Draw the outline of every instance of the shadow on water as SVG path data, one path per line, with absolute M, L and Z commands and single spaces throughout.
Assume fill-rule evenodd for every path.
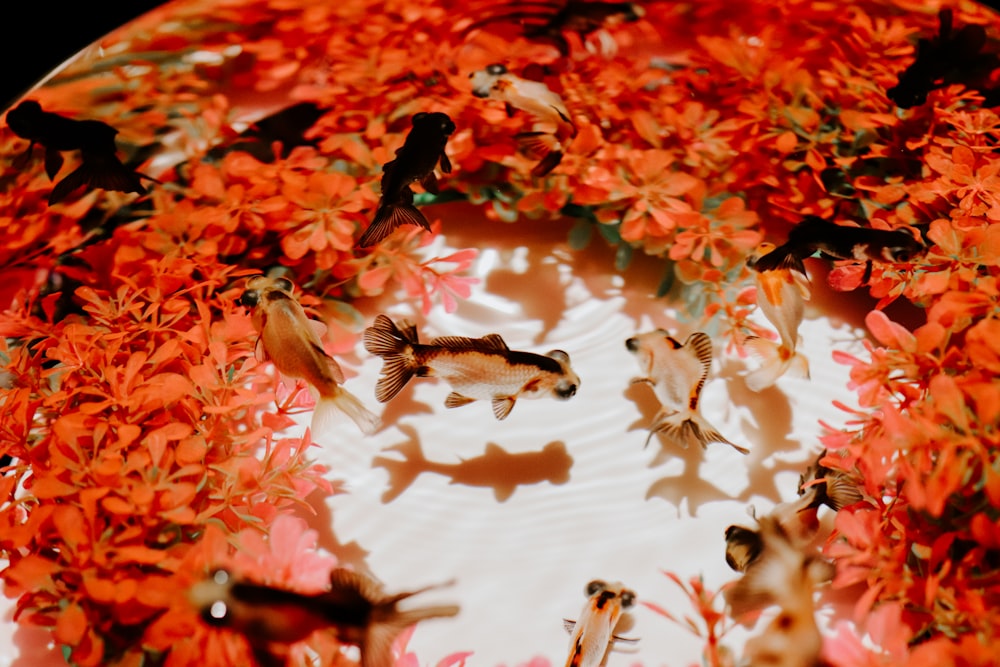
M 318 535 L 317 543 L 319 547 L 334 555 L 340 565 L 349 566 L 361 571 L 370 571 L 365 560 L 370 552 L 364 549 L 358 542 L 354 541 L 344 544 L 339 541 L 333 530 L 333 518 L 329 507 L 325 501 L 326 494 L 320 491 L 315 491 L 306 498 L 305 503 L 314 511 L 310 512 L 303 509 L 294 510 L 294 514 L 305 520 L 311 529 L 317 531 Z
M 667 438 L 658 434 L 649 442 L 653 445 L 659 444 L 660 450 L 651 462 L 650 467 L 661 465 L 670 460 L 679 459 L 684 464 L 680 474 L 667 476 L 655 481 L 646 492 L 646 500 L 657 497 L 675 506 L 680 517 L 682 506 L 686 506 L 689 516 L 696 517 L 698 510 L 705 503 L 732 498 L 730 494 L 705 480 L 700 470 L 705 462 L 703 449 L 693 446 L 685 448 Z M 649 388 L 641 385 L 631 385 L 624 392 L 625 398 L 633 402 L 643 416 L 629 427 L 628 431 L 645 430 L 661 406 Z M 711 447 L 729 447 L 724 444 L 714 443 Z
M 382 450 L 400 454 L 402 459 L 380 456 L 373 459 L 373 466 L 383 467 L 389 474 L 389 484 L 381 499 L 386 504 L 401 495 L 422 473 L 432 473 L 448 477 L 451 484 L 492 488 L 498 502 L 504 502 L 511 497 L 518 486 L 548 482 L 557 486 L 568 482 L 573 461 L 562 441 L 551 441 L 540 450 L 512 454 L 493 442 L 488 443 L 482 455 L 452 463 L 444 463 L 427 460 L 422 451 L 418 435 L 411 426 L 398 426 L 409 437 L 405 442 Z

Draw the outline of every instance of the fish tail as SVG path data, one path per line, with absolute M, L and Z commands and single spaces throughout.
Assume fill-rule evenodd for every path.
M 321 396 L 316 404 L 312 420 L 312 432 L 316 434 L 329 432 L 334 429 L 340 413 L 349 417 L 365 435 L 370 435 L 375 432 L 380 424 L 379 417 L 366 408 L 358 398 L 342 387 L 337 386 L 331 395 Z
M 686 446 L 690 441 L 695 441 L 703 448 L 707 448 L 708 444 L 717 442 L 729 445 L 743 454 L 748 454 L 749 450 L 733 443 L 727 439 L 706 420 L 697 409 L 683 411 L 678 411 L 658 417 L 650 428 L 650 438 L 657 433 L 662 433 L 674 441 Z
M 358 241 L 359 247 L 368 247 L 374 245 L 389 236 L 394 230 L 400 226 L 408 224 L 416 225 L 430 231 L 430 224 L 424 215 L 411 203 L 401 202 L 382 203 L 377 210 L 373 221 Z
M 377 582 L 366 575 L 352 570 L 338 568 L 331 572 L 331 590 L 329 594 L 339 603 L 345 598 L 354 599 L 359 596 L 371 605 L 367 624 L 358 643 L 361 653 L 361 667 L 392 667 L 395 663 L 392 653 L 392 644 L 399 633 L 408 627 L 420 621 L 437 617 L 448 617 L 457 615 L 460 608 L 456 605 L 439 605 L 407 610 L 397 610 L 397 603 L 420 593 L 441 586 L 435 585 L 386 597 Z
M 49 196 L 49 204 L 54 204 L 61 201 L 74 191 L 85 185 L 90 189 L 98 188 L 111 191 L 130 192 L 141 194 L 146 194 L 147 190 L 142 184 L 139 175 L 114 158 L 84 158 L 81 165 L 55 185 Z
M 533 177 L 539 178 L 551 172 L 555 167 L 559 165 L 564 155 L 561 144 L 556 136 L 547 132 L 532 131 L 519 133 L 515 138 L 521 150 L 530 157 L 541 160 L 532 168 L 531 173 Z
M 761 365 L 756 369 L 745 376 L 745 382 L 752 391 L 758 392 L 775 384 L 778 379 L 787 372 L 795 376 L 809 378 L 809 367 L 808 360 L 802 353 L 797 353 L 787 346 L 759 337 L 754 336 L 747 339 L 745 345 L 754 356 L 761 360 Z
M 407 325 L 401 329 L 386 316 L 379 314 L 372 326 L 366 329 L 363 336 L 365 349 L 370 353 L 382 357 L 384 362 L 375 391 L 377 400 L 384 403 L 394 398 L 413 376 L 416 370 L 416 364 L 412 355 L 412 345 L 417 343 L 416 329 Z

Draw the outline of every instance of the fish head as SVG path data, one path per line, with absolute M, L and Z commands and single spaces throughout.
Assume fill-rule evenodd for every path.
M 762 242 L 747 256 L 746 261 L 747 267 L 752 269 L 760 258 L 772 252 L 776 247 L 773 243 L 767 242 Z
M 231 573 L 224 569 L 218 569 L 212 573 L 210 577 L 191 586 L 188 592 L 188 598 L 197 610 L 203 621 L 212 626 L 222 627 L 228 624 L 230 609 L 227 601 L 230 597 L 232 587 L 235 582 Z
M 25 100 L 12 109 L 7 113 L 6 120 L 9 127 L 15 134 L 24 138 L 35 133 L 38 119 L 41 118 L 43 111 L 41 106 L 36 100 Z
M 625 344 L 628 351 L 635 355 L 641 369 L 650 378 L 656 377 L 655 368 L 658 361 L 664 359 L 670 352 L 678 347 L 676 342 L 666 329 L 659 328 L 652 331 L 635 335 L 626 340 Z
M 444 136 L 449 136 L 456 130 L 456 126 L 447 114 L 440 112 L 419 112 L 412 117 L 412 127 L 419 128 L 423 131 L 431 132 Z
M 554 396 L 561 400 L 567 400 L 575 395 L 581 383 L 579 378 L 575 373 L 570 366 L 570 359 L 568 354 L 561 350 L 554 350 L 549 352 L 546 356 L 554 360 L 559 364 L 560 370 L 551 390 Z
M 880 255 L 885 261 L 895 263 L 903 263 L 911 261 L 913 258 L 923 253 L 925 249 L 923 245 L 907 233 L 900 231 L 895 242 L 882 247 Z
M 636 594 L 632 590 L 625 588 L 621 582 L 609 582 L 602 580 L 592 580 L 585 586 L 585 592 L 590 604 L 595 611 L 601 611 L 612 610 L 612 618 L 617 618 L 621 611 L 633 607 L 636 601 Z
M 472 86 L 472 92 L 474 96 L 481 98 L 489 98 L 494 86 L 500 78 L 508 73 L 507 68 L 503 65 L 498 63 L 494 63 L 481 70 L 469 74 Z
M 256 308 L 263 301 L 268 301 L 270 297 L 276 293 L 282 293 L 282 296 L 289 296 L 294 288 L 292 282 L 285 278 L 273 278 L 265 276 L 256 276 L 247 281 L 244 292 L 237 301 L 238 305 L 250 308 Z
M 763 547 L 762 539 L 757 531 L 738 525 L 731 525 L 725 530 L 726 548 L 725 559 L 730 568 L 738 572 L 745 572 L 750 565 L 759 558 Z

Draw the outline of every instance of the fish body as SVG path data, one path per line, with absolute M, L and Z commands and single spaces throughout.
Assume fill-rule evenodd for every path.
M 329 591 L 310 595 L 241 580 L 224 570 L 215 571 L 211 578 L 192 586 L 188 596 L 207 624 L 237 632 L 245 636 L 260 664 L 273 664 L 276 647 L 302 641 L 318 630 L 333 630 L 340 642 L 360 646 L 362 667 L 391 667 L 394 663 L 391 648 L 393 640 L 404 629 L 422 620 L 456 615 L 460 609 L 453 604 L 406 610 L 397 609 L 398 603 L 427 589 L 391 595 L 384 594 L 376 581 L 361 573 L 341 568 L 331 571 Z
M 644 375 L 632 381 L 650 384 L 662 405 L 650 428 L 649 441 L 655 433 L 661 432 L 684 446 L 693 441 L 704 447 L 713 442 L 725 443 L 746 455 L 748 450 L 731 442 L 709 424 L 700 411 L 700 396 L 708 375 L 712 359 L 712 345 L 710 337 L 702 332 L 692 333 L 682 345 L 664 329 L 657 330 L 637 335 L 626 340 L 626 348 L 634 354 Z
M 547 482 L 557 485 L 568 482 L 573 459 L 567 452 L 565 444 L 559 441 L 550 442 L 540 451 L 511 453 L 494 443 L 487 443 L 485 452 L 481 455 L 451 463 L 445 463 L 428 460 L 422 452 L 419 440 L 415 438 L 407 442 L 388 448 L 401 454 L 404 460 L 376 457 L 372 465 L 383 467 L 389 472 L 390 489 L 383 495 L 383 502 L 388 502 L 397 497 L 422 473 L 432 473 L 448 477 L 451 484 L 485 487 L 492 487 L 497 501 L 503 502 L 510 498 L 517 486 Z
M 257 353 L 260 360 L 271 360 L 279 372 L 288 377 L 302 379 L 319 394 L 312 422 L 313 433 L 321 433 L 329 429 L 336 412 L 342 412 L 351 418 L 365 434 L 375 432 L 379 421 L 358 399 L 341 386 L 344 382 L 344 374 L 338 363 L 324 351 L 318 330 L 326 328 L 321 323 L 308 318 L 302 307 L 292 295 L 293 284 L 285 279 L 259 276 L 250 279 L 240 299 L 241 304 L 253 309 L 252 321 L 259 334 Z
M 542 82 L 527 80 L 510 73 L 504 65 L 497 63 L 469 75 L 474 96 L 502 101 L 510 108 L 519 109 L 531 115 L 538 121 L 555 127 L 555 132 L 543 131 L 522 132 L 515 137 L 524 151 L 540 160 L 531 172 L 534 177 L 544 176 L 559 164 L 566 148 L 576 134 L 577 130 L 561 97 Z
M 813 595 L 815 587 L 831 575 L 830 564 L 818 557 L 803 550 L 794 538 L 786 533 L 779 520 L 772 516 L 761 518 L 759 534 L 763 545 L 761 554 L 740 579 L 724 593 L 733 619 L 773 605 L 779 606 L 779 612 L 760 634 L 747 641 L 744 652 L 744 662 L 755 666 L 790 667 L 811 667 L 818 665 L 822 641 L 815 617 Z
M 447 114 L 420 112 L 413 116 L 411 129 L 394 159 L 384 165 L 381 183 L 381 199 L 373 221 L 357 243 L 361 247 L 368 247 L 381 241 L 400 225 L 413 224 L 429 230 L 430 225 L 426 218 L 413 204 L 414 194 L 409 185 L 418 180 L 427 191 L 436 194 L 439 190 L 434 170 L 439 162 L 443 173 L 451 173 L 452 166 L 445 152 L 446 142 L 457 127 Z
M 606 655 L 614 641 L 624 640 L 614 635 L 614 631 L 623 612 L 635 605 L 636 597 L 634 592 L 624 587 L 621 582 L 605 582 L 598 579 L 588 583 L 585 591 L 588 598 L 579 617 L 575 622 L 566 621 L 567 627 L 572 628 L 569 653 L 565 667 L 597 667 L 603 663 Z
M 805 275 L 803 260 L 817 252 L 834 259 L 896 263 L 907 262 L 923 252 L 924 246 L 910 234 L 901 230 L 886 230 L 839 225 L 816 216 L 807 216 L 791 230 L 787 242 L 755 260 L 752 267 L 760 273 L 779 269 L 791 269 Z
M 809 377 L 808 359 L 796 350 L 799 340 L 798 330 L 804 317 L 805 303 L 810 297 L 810 283 L 807 275 L 795 268 L 779 266 L 771 271 L 753 271 L 757 289 L 757 303 L 763 314 L 775 326 L 781 342 L 776 344 L 766 339 L 754 336 L 747 339 L 746 345 L 752 353 L 762 361 L 760 367 L 745 376 L 745 380 L 749 388 L 756 392 L 771 386 L 783 375 L 791 369 L 799 377 Z M 760 258 L 772 252 L 776 247 L 769 243 L 762 243 L 746 262 L 752 269 Z
M 449 383 L 453 391 L 446 399 L 445 406 L 452 409 L 477 400 L 490 400 L 495 417 L 499 420 L 506 418 L 517 400 L 550 397 L 566 401 L 576 393 L 580 380 L 570 367 L 569 355 L 560 350 L 554 350 L 545 355 L 510 350 L 499 335 L 491 334 L 481 338 L 449 336 L 436 338 L 426 344 L 420 343 L 414 325 L 404 321 L 398 328 L 386 315 L 379 315 L 372 326 L 365 330 L 364 343 L 367 351 L 384 359 L 381 375 L 376 386 L 376 397 L 381 403 L 391 400 L 412 377 L 438 377 Z
M 56 184 L 49 196 L 49 204 L 57 203 L 81 186 L 142 194 L 148 192 L 141 182 L 141 178 L 149 178 L 126 167 L 117 156 L 117 149 L 114 138 L 119 131 L 102 121 L 71 119 L 55 113 L 44 111 L 38 101 L 26 100 L 9 111 L 6 118 L 8 126 L 14 134 L 30 142 L 28 149 L 18 163 L 26 162 L 36 143 L 45 147 L 45 170 L 50 179 L 54 179 L 64 163 L 60 152 L 80 151 L 81 165 Z

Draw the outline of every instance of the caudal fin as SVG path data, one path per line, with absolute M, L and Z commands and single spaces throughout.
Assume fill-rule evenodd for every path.
M 339 415 L 343 414 L 350 418 L 366 436 L 376 431 L 380 423 L 379 417 L 366 408 L 358 398 L 342 387 L 337 386 L 334 395 L 320 397 L 315 406 L 311 429 L 314 434 L 320 434 L 335 430 Z
M 532 168 L 531 173 L 533 177 L 539 178 L 549 173 L 560 163 L 563 156 L 562 146 L 557 137 L 551 133 L 534 131 L 518 133 L 515 137 L 521 150 L 530 157 L 541 160 Z
M 124 165 L 114 157 L 105 158 L 85 157 L 79 167 L 57 183 L 51 192 L 48 201 L 50 205 L 61 201 L 74 191 L 83 186 L 93 189 L 97 188 L 106 190 L 146 194 L 147 190 L 141 183 L 140 175 Z
M 748 454 L 749 450 L 733 443 L 723 436 L 697 411 L 678 411 L 671 413 L 658 415 L 651 426 L 649 435 L 646 442 L 646 446 L 655 434 L 661 433 L 678 443 L 686 446 L 691 442 L 697 442 L 703 448 L 707 448 L 708 444 L 717 442 L 727 444 L 743 454 Z
M 775 384 L 778 379 L 787 372 L 794 376 L 808 378 L 809 374 L 808 360 L 802 353 L 796 353 L 784 346 L 760 337 L 751 337 L 746 340 L 745 345 L 752 355 L 759 359 L 761 364 L 758 368 L 745 375 L 745 382 L 752 391 L 758 392 Z
M 388 236 L 398 227 L 407 224 L 417 225 L 430 231 L 430 224 L 424 215 L 413 204 L 402 202 L 395 203 L 382 203 L 376 212 L 374 220 L 358 241 L 358 247 L 367 247 L 377 244 Z
M 424 620 L 437 617 L 450 617 L 459 614 L 458 605 L 439 605 L 409 610 L 397 610 L 398 603 L 410 597 L 440 586 L 429 586 L 418 590 L 387 596 L 382 593 L 381 588 L 373 579 L 359 572 L 339 568 L 331 571 L 331 590 L 327 594 L 335 604 L 343 605 L 345 599 L 355 601 L 359 597 L 371 605 L 367 624 L 360 637 L 354 640 L 361 650 L 361 667 L 392 667 L 395 663 L 391 648 L 396 637 L 407 627 Z
M 414 326 L 404 322 L 403 327 L 398 327 L 387 316 L 379 314 L 374 323 L 364 331 L 363 337 L 365 349 L 370 353 L 382 357 L 384 361 L 375 392 L 378 402 L 387 402 L 397 395 L 414 374 L 416 369 L 409 351 L 412 345 L 417 343 L 417 335 Z

